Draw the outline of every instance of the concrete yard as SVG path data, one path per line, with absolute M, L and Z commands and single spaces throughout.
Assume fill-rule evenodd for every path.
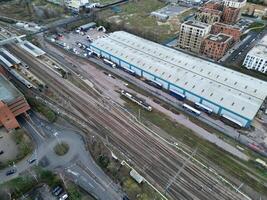
M 14 160 L 16 157 L 18 153 L 18 149 L 16 144 L 12 137 L 11 133 L 8 133 L 4 128 L 0 128 L 0 151 L 4 150 L 3 151 L 5 152 L 1 155 L 0 156 L 0 162 L 4 162 L 3 163 L 9 160 Z

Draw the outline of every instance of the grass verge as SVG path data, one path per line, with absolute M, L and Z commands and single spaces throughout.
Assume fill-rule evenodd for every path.
M 221 149 L 215 145 L 199 137 L 191 130 L 178 123 L 173 121 L 168 117 L 162 113 L 155 110 L 151 112 L 145 110 L 141 110 L 140 121 L 149 127 L 151 123 L 159 127 L 163 130 L 170 135 L 174 137 L 180 142 L 188 146 L 193 149 L 198 148 L 197 154 L 197 158 L 208 165 L 213 167 L 214 166 L 221 171 L 223 175 L 228 176 L 228 180 L 232 176 L 243 182 L 247 185 L 259 192 L 263 194 L 267 195 L 267 187 L 263 184 L 267 181 L 267 177 L 263 170 L 256 168 L 254 164 L 243 161 L 233 156 Z M 123 99 L 126 101 L 125 107 L 132 113 L 137 117 L 140 107 L 127 99 Z
M 101 141 L 95 140 L 90 140 L 87 144 L 92 156 L 97 163 L 103 170 L 115 183 L 120 184 L 123 190 L 128 196 L 130 200 L 151 200 L 149 199 L 157 200 L 161 200 L 161 196 L 155 191 L 146 183 L 143 183 L 139 184 L 132 179 L 129 174 L 130 173 L 130 169 L 126 166 L 121 164 L 117 159 L 112 158 L 111 152 L 110 151 Z
M 0 189 L 3 193 L 4 190 L 6 193 L 10 193 L 12 199 L 16 199 L 20 197 L 24 194 L 31 190 L 35 187 L 44 183 L 51 187 L 53 187 L 57 185 L 62 185 L 60 178 L 57 175 L 50 171 L 44 170 L 40 168 L 36 167 L 33 173 L 35 173 L 37 178 L 38 182 L 29 174 L 25 174 L 19 177 L 13 179 L 0 185 Z
M 39 102 L 35 99 L 31 97 L 30 97 L 26 99 L 28 100 L 28 102 L 31 106 L 34 109 L 38 112 L 42 114 L 48 121 L 52 123 L 53 122 L 55 122 L 57 117 L 55 112 L 42 103 Z
M 54 147 L 54 151 L 57 155 L 62 156 L 66 154 L 69 150 L 69 145 L 68 144 L 63 142 L 64 143 L 60 143 L 58 144 Z
M 16 144 L 18 149 L 18 154 L 17 154 L 15 159 L 7 161 L 8 162 L 1 163 L 0 161 L 0 169 L 4 169 L 5 168 L 9 165 L 11 165 L 14 163 L 16 163 L 23 159 L 33 151 L 33 147 L 31 139 L 28 137 L 24 129 L 18 129 L 11 132 L 12 136 L 12 137 Z

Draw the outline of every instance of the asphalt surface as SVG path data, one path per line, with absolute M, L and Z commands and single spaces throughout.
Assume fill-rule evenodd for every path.
M 8 169 L 2 170 L 0 172 L 0 183 L 7 181 L 19 176 L 19 174 L 31 169 L 29 168 L 33 165 L 41 165 L 46 169 L 62 173 L 75 182 L 86 191 L 93 195 L 98 199 L 104 200 L 109 199 L 121 199 L 123 195 L 119 186 L 113 183 L 109 178 L 94 161 L 88 151 L 86 151 L 82 137 L 77 132 L 72 129 L 59 126 L 50 123 L 44 120 L 34 113 L 30 112 L 29 118 L 21 117 L 19 118 L 19 122 L 23 128 L 25 128 L 32 138 L 36 145 L 33 154 L 24 159 L 12 167 L 17 169 L 17 171 L 14 175 L 6 176 L 5 174 Z M 53 147 L 59 142 L 66 142 L 70 146 L 68 153 L 63 156 L 57 156 L 54 152 Z M 28 164 L 28 159 L 38 159 L 32 164 Z M 77 167 L 78 164 L 82 166 L 86 166 L 85 168 Z M 75 176 L 72 174 L 80 174 L 79 176 Z
M 129 114 L 110 101 L 105 100 L 102 96 L 96 93 L 87 87 L 82 90 L 67 80 L 63 79 L 46 67 L 46 63 L 41 59 L 35 59 L 16 49 L 16 55 L 27 63 L 35 74 L 42 74 L 42 79 L 45 80 L 51 90 L 68 100 L 74 110 L 67 108 L 69 115 L 74 116 L 79 120 L 84 122 L 84 126 L 89 131 L 93 131 L 105 138 L 108 137 L 109 143 L 111 145 L 125 155 L 128 161 L 144 173 L 149 181 L 151 181 L 161 188 L 165 188 L 169 181 L 179 169 L 188 156 L 183 155 L 181 152 L 174 150 L 172 146 L 161 139 L 154 133 L 146 127 L 139 123 L 133 120 Z M 183 168 L 179 178 L 175 179 L 168 191 L 168 195 L 175 199 L 191 199 L 192 197 L 196 199 L 208 199 L 210 198 L 225 199 L 229 198 L 234 199 L 241 199 L 244 197 L 242 193 L 237 193 L 227 187 L 224 187 L 222 183 L 217 182 L 215 177 L 196 165 L 190 160 Z M 148 166 L 145 170 L 141 170 L 144 166 Z M 203 184 L 203 190 L 198 186 Z M 83 116 L 79 117 L 76 113 L 79 113 Z
M 241 66 L 245 57 L 249 50 L 253 48 L 258 41 L 266 34 L 267 34 L 267 29 L 265 29 L 265 30 L 261 32 L 257 32 L 251 31 L 248 33 L 246 38 L 242 41 L 240 42 L 243 43 L 236 48 L 234 46 L 235 50 L 232 53 L 228 54 L 227 58 L 222 62 L 222 64 L 229 65 L 239 65 Z
M 185 111 L 182 107 L 183 103 L 179 101 L 175 98 L 166 93 L 151 86 L 128 74 L 121 70 L 117 69 L 113 69 L 106 65 L 99 59 L 90 58 L 89 60 L 95 63 L 108 71 L 110 71 L 137 86 L 158 97 L 168 103 L 179 109 Z M 246 155 L 236 148 L 221 139 L 215 135 L 203 129 L 197 125 L 193 123 L 186 117 L 181 114 L 178 118 L 178 116 L 175 117 L 177 121 L 187 127 L 194 131 L 199 130 L 195 132 L 201 137 L 213 143 L 222 148 L 228 152 L 242 159 L 247 160 L 248 158 Z M 70 59 L 54 49 L 50 46 L 46 47 L 48 53 L 49 53 L 59 60 L 65 66 L 69 66 L 70 69 L 74 71 L 78 71 L 77 73 L 82 74 L 86 78 L 91 80 L 97 88 L 99 86 L 103 87 L 103 84 L 117 84 L 115 87 L 121 88 L 124 86 L 121 84 L 114 83 L 115 81 L 111 83 L 101 83 L 93 77 L 98 75 L 92 70 L 86 70 L 88 67 L 83 65 L 82 62 L 78 64 L 78 62 L 70 61 Z M 203 117 L 204 122 L 209 123 L 213 126 L 220 124 L 220 128 L 226 126 L 222 122 L 213 120 L 215 121 L 210 122 L 211 118 L 203 113 L 201 117 L 198 118 L 202 119 Z M 118 101 L 117 97 L 115 97 L 110 92 L 103 91 L 108 95 L 115 100 Z M 240 135 L 239 134 L 232 134 L 232 137 L 236 138 Z M 192 115 L 194 118 L 195 116 L 190 113 L 187 114 Z M 79 71 L 80 69 L 84 70 L 83 72 Z M 76 66 L 80 66 L 77 70 Z M 110 90 L 110 88 L 106 88 L 106 90 Z M 127 87 L 123 88 L 127 90 Z M 232 129 L 230 126 L 230 130 Z M 222 130 L 225 131 L 225 129 Z

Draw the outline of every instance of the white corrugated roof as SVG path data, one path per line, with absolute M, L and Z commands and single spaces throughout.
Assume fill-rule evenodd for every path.
M 20 43 L 19 42 L 20 47 L 27 51 L 28 52 L 35 57 L 37 57 L 45 54 L 45 52 L 43 50 L 29 42 L 30 41 L 24 41 Z
M 12 61 L 13 63 L 10 64 L 19 64 L 22 62 L 20 60 L 13 55 L 8 52 L 8 51 L 3 48 L 0 49 L 0 50 L 5 56 L 9 58 L 10 61 L 8 62 Z
M 173 84 L 178 86 L 221 106 L 249 119 L 253 119 L 263 101 L 267 94 L 267 82 L 251 77 L 216 64 L 184 53 L 161 45 L 122 31 L 118 31 L 110 34 L 108 37 L 98 39 L 92 43 L 92 45 L 113 55 L 125 61 L 157 76 Z

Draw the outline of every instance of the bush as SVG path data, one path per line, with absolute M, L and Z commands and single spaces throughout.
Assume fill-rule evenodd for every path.
M 59 143 L 61 144 L 57 144 L 54 148 L 55 153 L 60 156 L 62 156 L 66 154 L 69 150 L 69 145 L 66 143 Z

